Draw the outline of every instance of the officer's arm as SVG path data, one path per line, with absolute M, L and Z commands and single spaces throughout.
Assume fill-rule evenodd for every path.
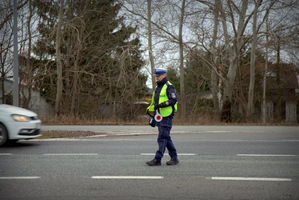
M 177 100 L 177 99 L 174 87 L 171 85 L 170 84 L 167 88 L 167 95 L 169 100 L 164 102 L 160 104 L 161 107 L 174 106 L 176 104 Z

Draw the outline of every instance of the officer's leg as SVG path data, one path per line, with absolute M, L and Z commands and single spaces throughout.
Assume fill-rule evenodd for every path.
M 177 158 L 177 152 L 175 147 L 172 141 L 171 137 L 170 136 L 166 146 L 169 152 L 170 157 L 173 159 Z
M 165 150 L 166 147 L 170 136 L 169 137 L 171 126 L 170 128 L 169 121 L 169 120 L 172 120 L 168 118 L 163 118 L 163 119 L 158 125 L 159 133 L 158 140 L 157 140 L 159 148 L 157 152 L 156 153 L 155 159 L 160 161 L 162 158 L 164 154 Z
M 169 133 L 169 135 L 166 147 L 168 149 L 170 157 L 173 158 L 177 158 L 177 152 L 175 147 L 173 143 L 170 135 L 170 131 L 172 128 L 172 119 L 169 119 L 168 124 L 170 128 Z
M 159 136 L 157 141 L 158 143 L 158 147 L 159 145 L 158 151 L 156 153 L 155 159 L 159 161 L 161 161 L 162 158 L 164 154 L 167 142 L 168 141 L 164 138 Z

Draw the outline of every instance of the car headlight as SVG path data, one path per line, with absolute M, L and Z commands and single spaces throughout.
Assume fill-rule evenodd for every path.
M 22 115 L 12 115 L 12 117 L 15 121 L 20 122 L 29 122 L 31 119 L 29 117 Z

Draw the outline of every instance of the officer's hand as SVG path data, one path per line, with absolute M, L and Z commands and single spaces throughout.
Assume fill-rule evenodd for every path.
M 154 106 L 154 110 L 156 110 L 160 108 L 161 108 L 161 104 L 156 105 Z

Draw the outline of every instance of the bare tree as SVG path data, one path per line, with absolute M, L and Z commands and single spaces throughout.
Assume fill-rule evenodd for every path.
M 246 114 L 249 118 L 255 111 L 255 106 L 258 100 L 255 94 L 256 62 L 261 62 L 262 58 L 256 56 L 262 53 L 260 42 L 261 38 L 264 34 L 262 30 L 266 17 L 272 13 L 277 12 L 277 14 L 272 14 L 271 18 L 275 19 L 281 22 L 285 21 L 283 16 L 279 14 L 279 9 L 289 9 L 295 1 L 283 2 L 275 0 L 273 1 L 250 1 L 246 0 L 242 1 L 222 1 L 218 0 L 214 1 L 209 1 L 196 0 L 194 1 L 185 1 L 184 20 L 182 26 L 179 19 L 182 19 L 182 5 L 183 1 L 174 1 L 152 2 L 154 10 L 152 18 L 152 23 L 153 43 L 162 45 L 161 51 L 165 54 L 171 54 L 175 58 L 177 63 L 171 65 L 179 64 L 181 73 L 181 66 L 182 57 L 180 45 L 182 44 L 184 51 L 189 52 L 207 52 L 210 57 L 205 53 L 198 53 L 198 55 L 208 68 L 210 75 L 210 83 L 209 87 L 213 93 L 214 109 L 222 109 L 222 102 L 229 101 L 234 107 L 234 109 L 238 109 L 241 115 Z M 131 0 L 126 0 L 125 9 L 135 16 L 139 16 L 139 21 L 148 21 L 148 17 L 144 15 L 140 4 L 140 9 L 136 9 L 137 1 Z M 246 71 L 251 70 L 242 86 L 237 83 L 243 82 L 244 67 L 247 67 Z M 185 28 L 184 29 L 181 43 L 180 42 L 180 26 Z M 279 44 L 275 48 L 282 47 L 282 37 Z M 162 53 L 154 59 L 163 59 Z M 186 74 L 180 73 L 179 77 L 185 76 Z M 185 86 L 180 80 L 180 87 Z M 156 53 L 158 45 L 154 46 Z M 185 93 L 180 90 L 180 95 Z M 130 9 L 128 4 L 133 5 Z
M 0 2 L 0 42 L 1 54 L 0 52 L 1 60 L 0 66 L 1 68 L 1 74 L 0 81 L 2 97 L 1 96 L 2 102 L 3 103 L 12 103 L 9 98 L 10 94 L 6 94 L 6 90 L 5 92 L 4 87 L 5 80 L 7 80 L 11 74 L 10 74 L 13 68 L 12 64 L 13 60 L 12 52 L 13 40 L 12 41 L 13 33 L 13 22 L 12 24 L 13 8 L 12 1 L 6 0 Z M 20 0 L 21 1 L 18 1 L 17 7 L 18 13 L 19 11 L 24 9 L 24 8 L 28 2 L 28 0 Z
M 216 0 L 215 3 L 213 10 L 214 19 L 213 30 L 213 34 L 211 44 L 211 52 L 212 58 L 214 65 L 216 68 L 216 70 L 211 70 L 211 90 L 213 95 L 213 99 L 214 109 L 218 111 L 221 98 L 221 95 L 220 88 L 218 88 L 218 81 L 219 79 L 216 72 L 217 68 L 217 63 L 216 46 L 217 36 L 219 20 L 219 10 L 218 5 L 222 4 L 221 3 L 220 0 Z
M 255 2 L 255 6 L 253 18 L 252 31 L 253 35 L 252 36 L 251 55 L 250 64 L 250 82 L 248 96 L 247 113 L 247 117 L 251 117 L 251 116 L 254 112 L 254 97 L 255 75 L 256 50 L 258 42 L 258 38 L 260 30 L 260 29 L 268 17 L 269 13 L 276 2 L 276 0 L 267 2 L 264 5 L 266 6 L 263 8 L 263 12 L 259 12 L 262 13 L 259 17 L 262 21 L 258 24 L 257 25 L 258 12 L 258 8 L 262 5 L 262 1 L 258 0 L 259 1 Z
M 162 54 L 166 55 L 168 51 L 177 51 L 177 46 L 179 49 L 179 58 L 177 58 L 179 65 L 178 69 L 180 74 L 180 103 L 181 107 L 180 110 L 183 116 L 186 112 L 185 90 L 184 69 L 184 50 L 187 44 L 183 40 L 183 29 L 185 14 L 186 0 L 173 2 L 175 1 L 160 2 L 156 2 L 155 6 L 156 12 L 157 10 L 155 19 L 151 20 L 151 24 L 154 25 L 154 31 L 156 42 L 165 47 L 161 49 L 162 52 L 157 59 L 164 59 Z M 134 15 L 138 16 L 142 19 L 148 21 L 150 20 L 149 17 L 140 12 L 136 9 L 131 9 L 125 5 L 124 6 L 125 9 Z M 167 11 L 169 14 L 162 13 Z M 179 2 L 182 4 L 178 5 Z M 173 46 L 173 49 L 170 48 Z
M 241 8 L 236 7 L 233 1 L 227 1 L 227 6 L 229 10 L 229 14 L 232 25 L 234 36 L 232 41 L 230 40 L 231 36 L 228 29 L 226 24 L 227 19 L 224 10 L 220 8 L 222 18 L 222 22 L 224 31 L 225 41 L 226 47 L 228 48 L 229 62 L 229 66 L 227 74 L 227 78 L 224 82 L 224 101 L 229 100 L 227 101 L 232 101 L 232 96 L 234 85 L 239 64 L 240 58 L 241 49 L 244 43 L 244 39 L 243 35 L 247 24 L 251 15 L 246 19 L 246 13 L 248 6 L 248 0 L 244 0 L 241 4 Z M 235 17 L 233 12 L 233 8 L 235 9 L 238 17 L 238 24 L 235 23 Z
M 254 106 L 253 102 L 254 96 L 255 76 L 255 65 L 256 55 L 257 37 L 257 19 L 258 9 L 261 4 L 261 0 L 257 0 L 259 1 L 255 1 L 255 5 L 253 19 L 252 30 L 253 36 L 251 48 L 250 70 L 250 80 L 248 96 L 247 115 L 247 117 L 249 117 L 253 114 L 254 110 Z
M 266 122 L 266 110 L 267 112 L 266 107 L 266 87 L 267 89 L 266 85 L 268 66 L 268 43 L 269 41 L 268 36 L 270 35 L 266 34 L 266 39 L 265 54 L 266 52 L 265 57 L 265 67 L 263 79 L 263 93 L 262 110 L 262 121 L 264 125 Z M 266 22 L 266 32 L 270 31 L 269 30 L 268 16 L 267 15 Z
M 150 63 L 151 69 L 152 86 L 152 88 L 155 88 L 155 79 L 153 74 L 154 70 L 154 62 L 152 50 L 152 32 L 151 23 L 152 25 L 151 16 L 151 0 L 147 0 L 147 13 L 148 29 L 148 50 Z
M 56 116 L 59 116 L 60 112 L 60 107 L 62 99 L 62 91 L 63 87 L 62 82 L 62 61 L 60 49 L 61 45 L 61 29 L 63 21 L 63 10 L 64 0 L 60 0 L 60 6 L 58 16 L 58 22 L 56 34 L 56 53 L 57 71 L 57 89 L 55 106 L 55 110 Z
M 183 117 L 186 116 L 186 107 L 185 90 L 185 82 L 184 75 L 185 77 L 184 68 L 184 56 L 183 52 L 184 52 L 183 40 L 183 36 L 182 36 L 184 20 L 185 10 L 185 0 L 182 0 L 180 17 L 179 26 L 178 41 L 179 45 L 180 65 L 179 70 L 180 68 L 180 89 L 181 101 L 182 109 L 181 107 Z
M 1 83 L 0 81 L 1 88 L 1 92 L 2 96 L 1 97 L 2 103 L 9 103 L 6 98 L 6 94 L 5 87 L 4 88 L 5 80 L 9 77 L 7 77 L 9 73 L 12 69 L 12 60 L 11 53 L 12 39 L 13 33 L 12 29 L 12 25 L 9 20 L 8 22 L 3 25 L 0 31 L 1 31 L 0 45 L 1 51 L 0 50 L 1 62 Z
M 11 20 L 11 18 L 13 14 L 13 10 L 11 8 L 12 5 L 11 5 L 11 1 L 4 1 L 3 0 L 2 5 L 5 7 L 1 8 L 1 11 L 5 11 L 6 13 L 7 14 L 3 15 L 3 19 L 1 19 L 0 27 L 0 31 L 6 23 Z M 17 10 L 18 8 L 18 10 L 22 8 L 27 4 L 28 0 L 25 0 L 18 2 Z M 6 3 L 9 2 L 10 2 L 10 3 Z
M 32 0 L 29 0 L 29 5 L 28 3 L 29 11 L 29 15 L 27 21 L 28 42 L 27 59 L 26 65 L 27 81 L 27 97 L 23 98 L 25 99 L 24 107 L 27 108 L 29 108 L 29 104 L 31 99 L 32 81 L 33 76 L 33 72 L 31 60 L 31 56 L 32 50 L 31 52 L 32 45 L 32 41 L 31 20 L 33 16 L 32 7 Z

